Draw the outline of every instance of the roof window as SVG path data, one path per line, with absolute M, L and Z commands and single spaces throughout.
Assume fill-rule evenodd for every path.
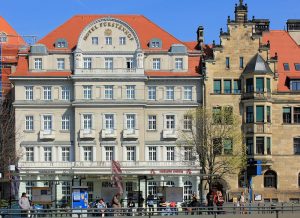
M 296 71 L 300 71 L 300 63 L 295 63 L 295 69 Z
M 64 39 L 57 39 L 55 43 L 55 47 L 58 48 L 67 48 L 68 46 L 67 41 Z
M 1 32 L 0 35 L 0 42 L 7 42 L 7 35 L 3 32 Z
M 290 71 L 290 68 L 288 63 L 283 63 L 284 72 L 285 71 Z
M 154 38 L 150 40 L 149 45 L 150 48 L 162 48 L 162 40 L 157 38 Z

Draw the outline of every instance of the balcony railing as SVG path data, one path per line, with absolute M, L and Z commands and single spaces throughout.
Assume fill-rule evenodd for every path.
M 115 129 L 103 129 L 101 132 L 101 138 L 104 139 L 115 138 L 117 137 L 117 133 Z
M 262 133 L 267 134 L 272 133 L 271 124 L 272 123 L 248 123 L 244 124 L 244 130 L 246 133 L 247 134 L 251 133 L 264 134 Z
M 41 130 L 39 133 L 39 138 L 42 140 L 54 140 L 55 138 L 55 130 Z
M 108 74 L 112 75 L 117 74 L 137 74 L 142 73 L 143 75 L 144 71 L 142 69 L 132 68 L 115 68 L 111 69 L 101 68 L 76 68 L 75 70 L 75 74 Z
M 139 130 L 135 129 L 124 129 L 123 132 L 123 138 L 138 138 L 139 136 Z
M 174 129 L 166 129 L 168 130 L 163 130 L 163 138 L 166 139 L 177 139 L 178 137 L 178 131 L 177 131 Z
M 244 92 L 243 95 L 243 99 L 254 99 L 263 100 L 267 100 L 272 98 L 271 92 Z

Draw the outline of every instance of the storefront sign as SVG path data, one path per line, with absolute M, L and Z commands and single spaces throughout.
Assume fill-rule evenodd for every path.
M 192 174 L 192 171 L 189 169 L 185 170 L 179 169 L 166 169 L 156 170 L 152 169 L 150 172 L 150 174 Z

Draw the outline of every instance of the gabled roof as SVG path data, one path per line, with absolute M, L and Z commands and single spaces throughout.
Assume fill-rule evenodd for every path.
M 269 66 L 262 57 L 258 54 L 256 54 L 250 61 L 245 68 L 244 72 L 242 72 L 246 74 L 249 73 L 260 73 L 264 74 L 269 73 L 273 73 Z
M 1 15 L 0 17 L 0 32 L 4 32 L 8 37 L 8 41 L 7 43 L 3 43 L 3 46 L 9 45 L 11 46 L 15 45 L 16 46 L 21 45 L 25 45 L 25 41 L 23 39 L 13 28 Z

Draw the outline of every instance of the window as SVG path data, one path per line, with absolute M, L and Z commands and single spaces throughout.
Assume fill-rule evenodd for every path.
M 62 147 L 62 161 L 65 162 L 69 162 L 70 160 L 70 147 Z
M 34 61 L 34 69 L 37 70 L 41 70 L 42 68 L 42 58 L 35 58 Z
M 241 69 L 244 68 L 244 58 L 242 57 L 240 57 L 239 61 L 240 59 L 240 67 Z
M 133 192 L 134 188 L 134 183 L 132 182 L 126 182 L 125 185 L 125 189 L 127 193 Z
M 166 129 L 170 130 L 174 130 L 175 128 L 175 115 L 166 115 Z
M 240 94 L 241 92 L 241 81 L 239 80 L 234 80 L 234 87 L 233 88 L 234 94 Z
M 70 88 L 65 86 L 62 86 L 61 89 L 61 99 L 64 100 L 70 100 Z
M 175 187 L 175 185 L 174 181 L 167 181 L 166 183 L 166 187 Z
M 98 45 L 98 37 L 92 37 L 92 44 L 94 45 Z
M 283 123 L 291 123 L 291 107 L 283 107 Z
M 256 137 L 256 154 L 263 155 L 265 154 L 264 143 L 264 137 Z
M 57 48 L 65 48 L 66 46 L 66 41 L 57 41 Z
M 84 99 L 88 100 L 92 98 L 92 86 L 88 85 L 84 85 L 86 86 L 83 86 L 83 95 Z
M 221 94 L 221 80 L 214 80 L 214 93 L 217 94 Z
M 7 42 L 7 35 L 5 33 L 1 32 L 0 35 L 0 42 Z
M 148 148 L 149 150 L 149 161 L 157 161 L 157 147 L 150 147 Z
M 50 130 L 48 131 L 52 130 L 52 116 L 50 115 L 43 115 L 43 130 Z
M 298 185 L 300 188 L 300 172 L 298 175 Z M 298 198 L 298 202 L 299 204 L 299 200 Z
M 47 162 L 51 162 L 52 160 L 52 148 L 50 147 L 44 147 L 44 161 Z
M 107 99 L 113 99 L 113 86 L 111 85 L 105 85 L 104 88 L 104 98 Z
M 166 89 L 166 100 L 174 100 L 174 86 L 167 86 Z
M 91 130 L 92 128 L 92 115 L 90 114 L 84 114 L 83 117 L 83 129 L 86 130 Z
M 57 70 L 64 70 L 65 68 L 65 59 L 63 58 L 58 58 L 57 61 Z
M 148 86 L 148 100 L 156 100 L 156 86 Z
M 193 160 L 193 151 L 192 147 L 184 147 L 184 161 L 189 161 Z
M 28 196 L 31 201 L 32 199 L 32 187 L 35 187 L 36 186 L 34 182 L 32 181 L 27 181 L 26 184 L 26 193 Z
M 148 130 L 156 130 L 156 115 L 149 115 L 148 118 Z
M 44 100 L 51 100 L 52 98 L 52 87 L 50 86 L 44 86 L 43 88 Z
M 266 79 L 267 85 L 267 92 L 270 93 L 271 91 L 271 82 L 270 78 L 268 78 Z
M 216 155 L 221 155 L 222 153 L 222 148 L 223 150 L 222 143 L 222 139 L 220 138 L 214 138 L 213 141 L 213 153 Z
M 161 61 L 160 58 L 153 58 L 153 65 L 152 69 L 155 70 L 160 70 Z
M 28 100 L 33 100 L 33 86 L 25 86 L 25 99 Z
M 137 115 L 133 114 L 126 114 L 126 129 L 135 129 L 136 125 L 135 120 L 136 117 L 135 116 Z
M 175 159 L 175 147 L 168 147 L 170 146 L 166 147 L 167 153 L 167 161 L 174 161 Z
M 184 183 L 184 194 L 183 198 L 184 196 L 184 201 L 187 201 L 192 199 L 193 192 L 192 187 L 193 187 L 192 182 L 188 181 L 187 181 L 185 182 Z
M 230 94 L 231 92 L 231 80 L 224 80 L 224 93 L 226 94 Z
M 264 78 L 256 78 L 256 92 L 264 92 Z
M 119 44 L 121 45 L 125 45 L 126 43 L 126 37 L 119 37 Z
M 264 177 L 264 187 L 267 188 L 276 188 L 277 186 L 277 175 L 274 171 L 270 170 L 269 170 L 265 172 Z
M 183 125 L 184 123 L 183 129 L 186 130 L 192 130 L 192 116 L 188 115 L 184 115 Z
M 106 146 L 105 149 L 105 159 L 106 161 L 110 161 L 114 160 L 114 147 L 112 146 Z
M 32 147 L 26 147 L 26 161 L 29 162 L 33 162 L 34 160 L 34 148 Z
M 151 44 L 152 49 L 153 48 L 157 48 L 161 47 L 160 44 L 160 42 L 158 41 L 152 41 Z
M 252 118 L 254 118 L 253 111 L 253 106 L 247 106 L 246 109 L 246 123 L 253 123 L 254 119 Z
M 294 111 L 293 115 L 294 119 L 294 123 L 300 123 L 300 107 L 294 107 L 293 110 Z
M 213 120 L 214 124 L 221 124 L 222 122 L 222 118 L 221 107 L 213 107 Z
M 230 58 L 228 57 L 226 57 L 226 68 L 229 69 L 230 67 Z
M 184 89 L 184 100 L 192 100 L 192 86 L 185 86 Z
M 105 37 L 106 46 L 107 45 L 112 45 L 112 37 Z
M 267 155 L 271 155 L 271 138 L 269 137 L 265 138 L 267 139 L 267 145 L 266 152 L 267 150 Z
M 26 116 L 25 119 L 25 130 L 30 131 L 32 131 L 34 128 L 34 123 L 33 116 Z
M 133 85 L 127 85 L 126 88 L 126 93 L 127 99 L 135 99 L 135 86 Z
M 229 155 L 232 154 L 233 150 L 233 144 L 232 139 L 224 139 L 223 145 L 224 153 L 225 155 Z
M 256 106 L 256 122 L 264 122 L 264 106 Z
M 84 65 L 84 69 L 91 69 L 92 67 L 92 58 L 90 57 L 84 57 L 83 60 Z
M 175 69 L 178 70 L 182 70 L 183 68 L 183 58 L 175 58 Z
M 288 63 L 283 63 L 284 72 L 285 71 L 290 71 L 290 68 Z
M 291 80 L 290 83 L 290 90 L 293 91 L 300 91 L 300 80 Z
M 249 78 L 251 79 L 246 79 L 246 93 L 252 93 L 254 89 L 253 84 L 253 78 Z
M 247 137 L 246 140 L 246 154 L 249 155 L 253 155 L 254 154 L 253 149 L 254 149 L 253 144 L 253 138 L 251 137 Z
M 127 69 L 133 69 L 134 67 L 134 65 L 133 58 L 126 58 L 126 65 Z
M 69 131 L 70 129 L 70 116 L 68 115 L 64 115 L 62 116 L 61 125 L 61 129 L 64 130 Z
M 92 161 L 92 147 L 90 146 L 85 146 L 87 147 L 83 147 L 84 155 L 84 161 Z
M 148 194 L 152 195 L 156 195 L 157 193 L 157 183 L 154 181 L 148 181 Z
M 135 153 L 135 147 L 133 146 L 127 146 L 126 149 L 127 157 L 127 161 L 135 161 L 135 155 L 136 151 Z
M 296 71 L 300 71 L 300 63 L 295 63 L 295 69 Z
M 114 69 L 113 68 L 113 58 L 105 58 L 105 69 L 110 70 Z
M 94 191 L 94 182 L 90 181 L 87 181 L 86 183 L 87 187 L 87 191 L 90 193 Z M 91 199 L 90 197 L 89 199 Z
M 104 117 L 105 121 L 103 122 L 105 122 L 105 126 L 104 126 L 106 130 L 114 130 L 114 114 L 105 114 Z
M 271 107 L 269 106 L 266 107 L 267 111 L 266 110 L 267 118 L 267 122 L 270 123 L 271 123 Z
M 299 156 L 300 152 L 300 138 L 294 138 L 294 154 L 298 154 Z

